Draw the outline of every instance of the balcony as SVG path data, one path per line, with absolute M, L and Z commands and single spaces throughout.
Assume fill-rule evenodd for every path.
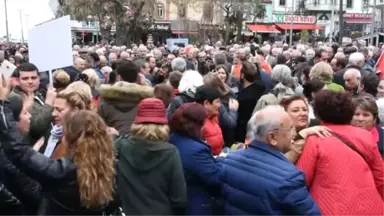
M 339 0 L 302 0 L 305 2 L 305 6 L 306 10 L 311 11 L 332 11 L 332 8 L 335 7 L 335 11 L 338 11 L 340 2 Z M 343 8 L 346 8 L 346 2 L 345 0 L 343 4 Z

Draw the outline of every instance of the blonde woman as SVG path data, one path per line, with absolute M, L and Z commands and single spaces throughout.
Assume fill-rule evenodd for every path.
M 70 77 L 67 72 L 66 72 L 63 70 L 58 70 L 53 73 L 53 86 L 56 90 L 56 92 L 59 92 L 65 89 L 70 83 Z
M 160 99 L 154 98 L 149 98 L 141 101 L 138 107 L 136 117 L 131 127 L 131 137 L 118 140 L 115 145 L 118 157 L 118 168 L 117 181 L 119 185 L 119 193 L 123 211 L 128 215 L 171 215 L 182 214 L 182 210 L 186 202 L 186 186 L 180 156 L 175 146 L 168 143 L 169 134 L 170 130 L 168 126 L 164 104 Z
M 333 83 L 333 73 L 334 73 L 332 68 L 331 65 L 325 62 L 321 61 L 313 66 L 309 74 L 310 81 L 311 80 L 316 80 L 316 79 L 326 83 L 327 89 L 330 91 L 339 92 L 344 91 L 344 88 L 341 86 L 335 83 Z
M 73 92 L 77 92 L 82 94 L 86 96 L 90 99 L 92 99 L 92 94 L 91 87 L 86 83 L 82 81 L 76 81 L 67 86 L 67 87 L 64 91 L 67 93 Z
M 99 215 L 112 213 L 107 209 L 114 198 L 113 185 L 115 172 L 114 167 L 114 155 L 111 137 L 107 133 L 107 127 L 100 117 L 95 112 L 87 111 L 79 111 L 75 109 L 73 113 L 67 117 L 63 123 L 63 141 L 68 148 L 65 156 L 57 160 L 54 160 L 33 150 L 25 140 L 19 130 L 6 101 L 7 91 L 4 86 L 0 86 L 0 107 L 1 105 L 0 121 L 1 143 L 8 157 L 17 167 L 30 176 L 41 183 L 43 189 L 46 202 L 42 210 L 46 215 Z
M 74 92 L 66 93 L 65 91 L 58 94 L 54 102 L 54 110 L 52 114 L 54 121 L 54 125 L 46 134 L 44 138 L 37 143 L 34 147 L 35 150 L 38 151 L 48 157 L 52 157 L 54 159 L 60 158 L 61 156 L 65 155 L 65 151 L 66 147 L 62 144 L 63 130 L 63 125 L 64 117 L 69 113 L 73 111 L 86 110 L 92 110 L 91 99 L 85 95 L 79 92 Z

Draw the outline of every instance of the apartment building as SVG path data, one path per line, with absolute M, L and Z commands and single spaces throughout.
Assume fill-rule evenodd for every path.
M 317 29 L 317 32 L 323 35 L 327 35 L 333 32 L 337 32 L 339 24 L 339 16 L 340 0 L 274 0 L 274 14 L 280 14 L 277 16 L 282 16 L 282 14 L 289 17 L 290 13 L 294 12 L 294 19 L 303 21 L 297 21 L 306 23 L 310 20 L 312 24 L 317 24 L 312 29 L 309 25 L 306 30 L 313 30 Z M 374 10 L 374 3 L 376 1 L 376 5 L 383 4 L 384 6 L 384 0 L 345 0 L 343 2 L 343 17 L 345 24 L 345 29 L 347 33 L 361 34 L 362 36 L 370 33 L 372 27 L 377 27 L 381 25 L 381 11 L 377 6 Z

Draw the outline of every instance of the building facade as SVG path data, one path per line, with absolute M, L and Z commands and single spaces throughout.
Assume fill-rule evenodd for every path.
M 332 33 L 337 33 L 339 26 L 339 22 L 340 0 L 274 0 L 274 13 L 280 13 L 289 14 L 293 12 L 293 14 L 300 15 L 310 18 L 306 16 L 316 17 L 316 25 L 323 27 L 316 31 L 322 35 L 327 36 Z M 374 7 L 375 1 L 377 6 L 379 5 L 381 0 L 343 0 L 343 16 L 345 31 L 348 35 L 353 35 L 357 37 L 369 34 L 371 32 L 371 28 L 376 28 L 381 25 L 381 11 L 378 7 Z

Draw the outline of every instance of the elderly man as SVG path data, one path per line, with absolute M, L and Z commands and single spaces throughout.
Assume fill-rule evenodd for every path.
M 167 58 L 167 62 L 170 63 L 176 58 L 176 56 L 172 54 L 168 54 Z
M 315 56 L 315 51 L 312 49 L 308 49 L 307 51 L 306 49 L 305 56 L 306 60 L 308 61 L 312 60 Z
M 124 51 L 122 53 L 121 51 L 120 58 L 121 60 L 125 59 L 126 60 L 130 60 L 130 56 L 128 52 Z
M 183 73 L 186 70 L 187 64 L 184 58 L 177 57 L 179 58 L 175 58 L 171 63 L 171 66 L 173 71 L 179 71 Z
M 350 92 L 351 92 L 355 95 L 358 96 L 362 90 L 361 85 L 361 81 L 362 77 L 360 72 L 358 69 L 352 68 L 350 68 L 346 70 L 343 76 L 343 77 L 345 84 L 345 89 Z
M 111 52 L 108 57 L 110 65 L 113 64 L 111 63 L 117 61 L 118 57 L 116 53 L 112 52 Z
M 200 68 L 199 62 L 197 60 L 198 55 L 199 51 L 199 49 L 195 48 L 191 48 L 187 56 L 188 58 L 187 65 L 187 69 L 190 70 L 195 70 L 200 72 L 201 74 L 201 71 L 199 71 L 199 66 Z
M 333 81 L 337 84 L 341 85 L 344 87 L 345 87 L 344 76 L 345 72 L 349 69 L 356 69 L 360 71 L 361 76 L 363 76 L 367 73 L 366 72 L 362 70 L 362 66 L 364 65 L 365 61 L 363 54 L 355 52 L 356 53 L 352 53 L 349 57 L 347 66 L 343 69 L 336 72 L 334 75 Z M 336 53 L 335 58 L 338 59 L 342 57 L 342 54 Z M 344 54 L 345 58 L 346 60 L 346 56 Z
M 99 56 L 100 60 L 99 61 L 99 67 L 101 68 L 106 66 L 107 64 L 107 60 L 105 56 L 103 55 Z
M 229 154 L 223 162 L 225 165 L 222 172 L 223 188 L 223 194 L 225 210 L 224 214 L 229 215 L 321 215 L 320 210 L 310 195 L 306 187 L 304 174 L 283 155 L 290 151 L 292 141 L 297 138 L 294 124 L 289 114 L 285 112 L 283 108 L 279 106 L 268 106 L 257 113 L 250 119 L 248 134 L 254 139 L 249 143 L 247 151 L 239 151 Z

